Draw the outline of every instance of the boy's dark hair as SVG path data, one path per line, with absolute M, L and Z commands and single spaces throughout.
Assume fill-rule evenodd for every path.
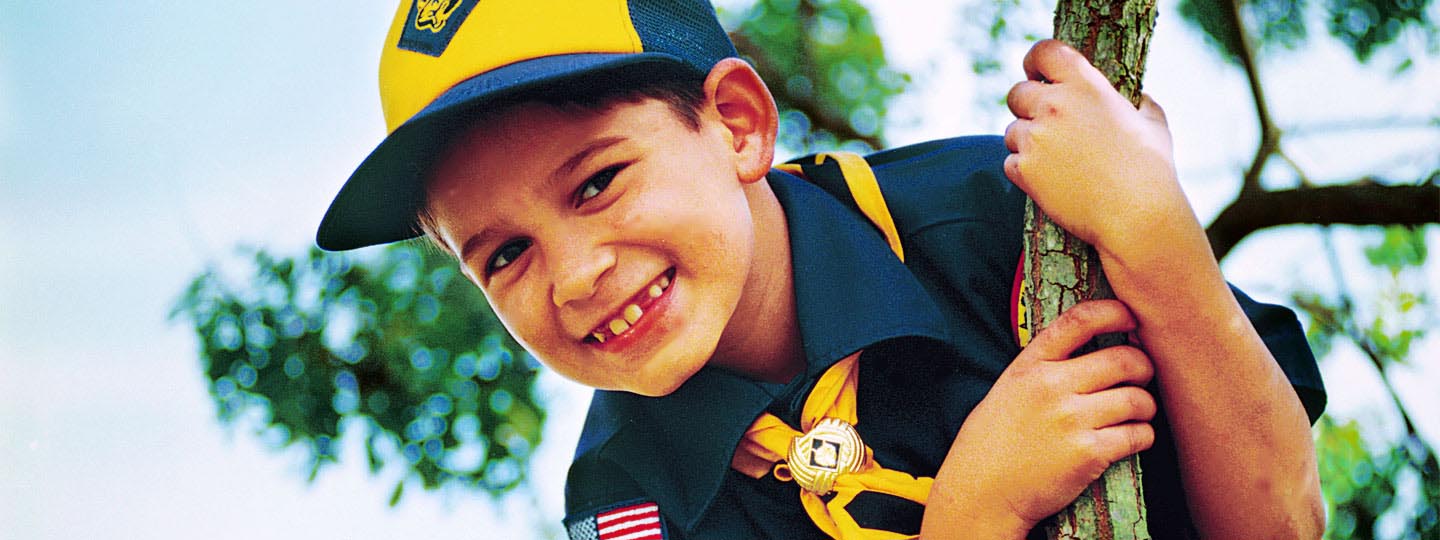
M 524 98 L 493 104 L 468 116 L 464 122 L 446 130 L 444 136 L 448 139 L 459 135 L 469 126 L 492 119 L 510 108 L 526 103 L 540 103 L 563 111 L 577 113 L 596 113 L 603 112 L 621 103 L 638 103 L 647 99 L 654 99 L 668 106 L 680 121 L 692 130 L 700 128 L 699 114 L 705 99 L 703 87 L 704 79 L 687 70 L 675 69 L 673 73 L 658 74 L 652 69 L 644 72 L 636 70 L 605 74 L 601 91 L 579 91 L 571 85 L 554 85 L 525 94 Z M 419 231 L 446 254 L 451 252 L 437 237 L 435 220 L 429 211 L 428 195 L 423 189 L 417 215 Z M 596 87 L 593 80 L 585 88 L 592 89 Z

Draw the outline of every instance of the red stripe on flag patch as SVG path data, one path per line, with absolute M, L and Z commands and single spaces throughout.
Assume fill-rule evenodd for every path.
M 664 540 L 658 507 L 654 502 L 647 502 L 606 511 L 597 515 L 596 523 L 599 540 Z

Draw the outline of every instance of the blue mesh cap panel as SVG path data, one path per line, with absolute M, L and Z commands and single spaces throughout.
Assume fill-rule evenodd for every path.
M 711 67 L 721 59 L 739 56 L 724 29 L 719 25 L 714 7 L 704 0 L 629 0 L 629 12 L 633 25 L 645 51 L 667 53 L 677 56 L 703 73 L 708 73 Z

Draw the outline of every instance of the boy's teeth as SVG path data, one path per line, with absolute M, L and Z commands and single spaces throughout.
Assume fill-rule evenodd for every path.
M 638 304 L 628 304 L 623 309 L 620 318 L 613 319 L 607 323 L 608 334 L 603 330 L 592 332 L 591 337 L 600 343 L 604 343 L 609 337 L 624 333 L 644 315 L 644 311 Z M 671 279 L 666 275 L 662 275 L 646 289 L 646 294 L 652 299 L 662 296 L 671 283 Z
M 618 335 L 629 329 L 629 325 L 625 320 L 619 319 L 615 319 L 609 322 L 609 330 L 614 334 Z

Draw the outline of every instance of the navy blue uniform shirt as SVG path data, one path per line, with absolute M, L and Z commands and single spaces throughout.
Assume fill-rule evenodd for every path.
M 847 199 L 838 170 L 807 172 L 808 181 L 774 170 L 768 179 L 788 219 L 799 327 L 808 368 L 789 385 L 756 381 L 716 368 L 704 368 L 671 395 L 653 398 L 606 390 L 595 393 L 566 489 L 567 525 L 612 508 L 644 500 L 658 504 L 666 538 L 824 538 L 799 505 L 798 486 L 767 476 L 757 480 L 729 469 L 733 450 L 754 418 L 768 410 L 794 427 L 806 395 L 820 374 L 841 358 L 863 348 L 857 394 L 858 431 L 881 465 L 917 476 L 934 476 L 965 418 L 1019 351 L 1010 322 L 1011 289 L 1020 254 L 1024 194 L 1004 177 L 1002 163 L 1008 153 L 999 137 L 971 137 L 931 142 L 868 156 L 901 236 L 908 260 L 901 264 L 878 231 Z M 1313 423 L 1326 399 L 1316 366 L 1294 314 L 1282 307 L 1258 304 L 1236 290 L 1240 302 L 1300 396 Z M 1169 430 L 1158 417 L 1156 446 L 1141 455 L 1149 520 L 1155 538 L 1183 538 L 1191 532 Z M 882 494 L 862 494 L 847 508 L 862 527 L 917 533 L 924 507 Z

